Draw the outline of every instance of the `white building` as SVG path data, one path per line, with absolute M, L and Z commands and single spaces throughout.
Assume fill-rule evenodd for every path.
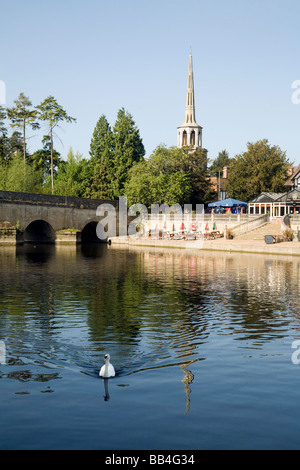
M 271 218 L 276 218 L 284 216 L 294 214 L 292 215 L 300 214 L 300 189 L 294 189 L 286 193 L 275 193 L 265 192 L 261 193 L 258 197 L 252 200 L 248 204 L 248 210 L 249 214 L 253 214 L 260 215 L 269 214 Z

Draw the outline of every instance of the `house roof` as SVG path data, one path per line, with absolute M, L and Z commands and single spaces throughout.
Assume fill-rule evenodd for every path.
M 295 201 L 299 201 L 300 199 L 300 190 L 296 189 L 294 189 L 282 195 L 276 202 L 282 202 Z
M 294 181 L 296 177 L 297 177 L 300 172 L 300 165 L 298 165 L 294 170 L 292 175 L 289 180 L 285 183 L 285 186 L 294 186 Z
M 260 203 L 264 203 L 273 202 L 282 197 L 287 193 L 282 193 L 266 192 L 262 192 L 261 194 L 254 199 L 249 202 L 252 203 L 256 203 L 254 202 Z
M 264 192 L 262 193 L 254 199 L 249 202 L 250 203 L 267 203 L 278 202 L 299 201 L 300 199 L 300 190 L 296 189 L 294 189 L 284 193 L 280 193 Z

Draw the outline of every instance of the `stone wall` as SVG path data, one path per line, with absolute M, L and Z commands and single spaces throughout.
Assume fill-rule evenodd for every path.
M 28 232 L 32 228 L 31 224 L 34 223 L 39 227 L 44 228 L 48 224 L 55 233 L 64 230 L 70 230 L 80 232 L 89 224 L 98 224 L 104 216 L 97 216 L 97 210 L 100 205 L 106 203 L 114 206 L 118 215 L 119 205 L 119 201 L 110 201 L 90 199 L 35 194 L 0 191 L 0 224 L 6 222 L 10 224 L 17 233 L 18 237 L 14 236 L 15 240 L 22 241 L 22 233 Z M 80 242 L 80 235 L 72 238 Z M 60 234 L 58 237 L 62 243 L 64 237 Z M 117 233 L 118 231 L 118 216 L 117 218 Z M 40 222 L 44 222 L 44 227 Z M 70 240 L 71 236 L 66 237 Z
M 114 201 L 94 199 L 72 197 L 40 194 L 26 193 L 13 192 L 9 191 L 0 191 L 0 204 L 3 202 L 9 203 L 20 204 L 39 205 L 55 207 L 65 207 L 81 209 L 89 209 L 96 210 L 98 206 L 104 203 L 108 203 L 112 205 L 117 208 L 118 206 L 118 201 Z

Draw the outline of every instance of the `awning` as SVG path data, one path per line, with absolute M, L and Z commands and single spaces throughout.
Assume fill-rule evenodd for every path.
M 231 198 L 223 200 L 208 204 L 208 207 L 247 207 L 248 205 L 248 203 L 234 199 Z

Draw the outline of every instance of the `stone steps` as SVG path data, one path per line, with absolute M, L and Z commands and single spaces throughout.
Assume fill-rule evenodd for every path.
M 268 223 L 263 226 L 251 231 L 236 237 L 235 238 L 239 240 L 264 240 L 266 234 L 267 235 L 280 235 L 281 233 L 281 226 L 280 224 L 276 224 Z

